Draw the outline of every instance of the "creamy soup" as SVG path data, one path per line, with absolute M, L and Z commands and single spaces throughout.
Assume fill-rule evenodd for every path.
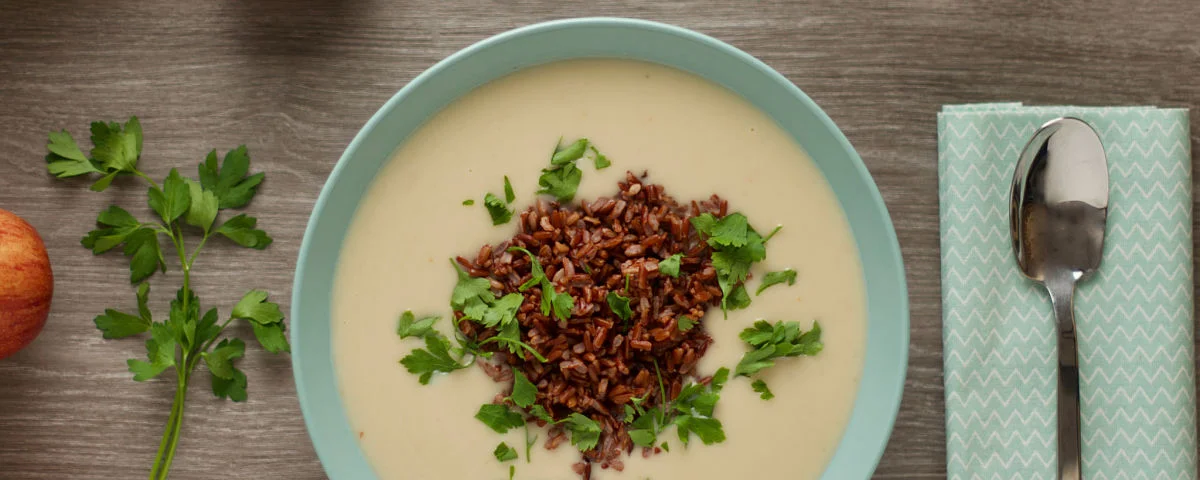
M 817 356 L 785 359 L 762 374 L 777 397 L 762 401 L 744 377 L 730 380 L 713 415 L 724 423 L 726 442 L 707 446 L 694 439 L 686 450 L 670 429 L 659 437 L 670 441 L 671 452 L 644 458 L 637 448 L 620 473 L 595 467 L 593 479 L 723 479 L 743 477 L 805 479 L 819 477 L 840 439 L 850 414 L 864 359 L 866 311 L 862 270 L 845 217 L 819 170 L 791 138 L 768 117 L 735 94 L 691 74 L 651 64 L 621 60 L 575 60 L 526 69 L 483 86 L 448 106 L 408 139 L 379 174 L 357 210 L 341 253 L 333 294 L 333 338 L 339 387 L 353 428 L 370 463 L 381 478 L 417 480 L 507 479 L 509 465 L 516 465 L 516 479 L 551 480 L 577 478 L 570 469 L 580 456 L 569 443 L 549 452 L 538 441 L 527 463 L 521 428 L 500 436 L 473 417 L 481 404 L 490 402 L 503 387 L 475 367 L 436 377 L 424 387 L 397 362 L 421 342 L 396 337 L 397 318 L 404 310 L 445 315 L 439 327 L 449 334 L 449 298 L 456 276 L 447 259 L 457 255 L 472 256 L 482 244 L 501 242 L 516 233 L 515 222 L 494 227 L 481 203 L 484 192 L 502 195 L 503 175 L 509 176 L 516 191 L 518 212 L 534 202 L 538 176 L 558 139 L 589 138 L 613 162 L 610 168 L 597 172 L 586 159 L 579 162 L 584 174 L 577 200 L 614 195 L 627 170 L 649 172 L 648 182 L 661 184 L 680 202 L 719 194 L 761 232 L 782 225 L 746 287 L 753 293 L 765 272 L 794 267 L 799 273 L 795 286 L 777 285 L 754 297 L 749 309 L 731 311 L 726 321 L 715 307 L 704 322 L 714 342 L 697 369 L 704 374 L 736 365 L 746 348 L 736 335 L 757 319 L 800 321 L 806 329 L 817 319 L 823 328 L 824 351 Z M 520 450 L 519 461 L 500 464 L 491 450 L 502 440 Z

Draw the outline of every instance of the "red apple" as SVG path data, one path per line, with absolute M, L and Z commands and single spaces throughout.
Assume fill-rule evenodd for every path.
M 4 359 L 26 346 L 40 333 L 48 316 L 53 290 L 53 278 L 47 252 L 41 238 L 32 226 L 13 213 L 0 209 L 0 359 Z

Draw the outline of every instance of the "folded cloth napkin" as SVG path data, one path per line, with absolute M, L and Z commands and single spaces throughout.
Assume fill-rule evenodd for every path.
M 1085 479 L 1195 479 L 1197 474 L 1197 443 L 1193 337 L 1192 200 L 1188 111 L 1152 108 L 1027 107 L 1018 103 L 945 106 L 938 119 L 942 278 L 948 472 L 949 479 L 1055 479 L 1057 475 L 1055 323 L 1047 294 L 1019 273 L 1010 245 L 1008 201 L 1015 162 L 1030 137 L 1043 123 L 1060 116 L 1074 116 L 1090 123 L 1101 137 L 1109 161 L 1110 201 L 1103 264 L 1095 276 L 1078 285 L 1075 305 L 1080 363 L 1083 473 Z

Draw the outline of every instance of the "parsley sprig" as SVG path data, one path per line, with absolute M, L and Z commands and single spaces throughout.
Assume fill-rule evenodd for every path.
M 198 180 L 183 177 L 173 168 L 161 184 L 137 168 L 143 148 L 142 126 L 134 116 L 123 125 L 113 122 L 91 123 L 92 150 L 86 156 L 67 130 L 49 133 L 47 171 L 60 178 L 99 175 L 90 188 L 95 191 L 105 191 L 117 176 L 135 176 L 148 182 L 148 204 L 158 218 L 140 219 L 119 206 L 112 205 L 99 213 L 96 226 L 80 242 L 97 255 L 120 247 L 130 261 L 130 283 L 136 283 L 137 314 L 133 314 L 110 308 L 93 320 L 105 339 L 123 338 L 150 332 L 145 342 L 147 359 L 131 359 L 126 362 L 135 381 L 147 381 L 172 369 L 177 383 L 173 404 L 148 478 L 167 479 L 180 436 L 188 385 L 198 364 L 203 362 L 211 374 L 212 392 L 217 396 L 239 402 L 247 399 L 247 377 L 234 363 L 245 354 L 245 343 L 239 338 L 220 338 L 233 320 L 248 321 L 260 345 L 270 353 L 290 352 L 280 307 L 269 300 L 267 291 L 251 290 L 234 306 L 229 317 L 222 322 L 217 308 L 202 309 L 201 300 L 192 289 L 191 274 L 199 253 L 210 239 L 219 235 L 247 248 L 263 249 L 273 242 L 269 234 L 257 228 L 257 220 L 243 213 L 219 222 L 220 210 L 245 207 L 252 199 L 265 174 L 249 175 L 250 157 L 244 145 L 229 151 L 220 162 L 214 149 L 199 166 Z M 177 256 L 183 283 L 170 303 L 167 315 L 156 321 L 148 305 L 150 290 L 148 280 L 156 271 L 165 271 L 168 262 L 160 241 L 165 239 Z M 186 241 L 198 235 L 200 240 L 189 251 Z
M 712 257 L 713 266 L 717 273 L 719 285 L 723 293 L 721 306 L 727 318 L 728 311 L 749 307 L 751 299 L 744 285 L 752 265 L 765 259 L 766 255 L 765 244 L 780 228 L 779 226 L 765 238 L 749 225 L 747 218 L 743 214 L 734 212 L 719 219 L 708 212 L 691 218 L 691 224 L 695 229 L 706 237 L 706 241 L 713 250 Z
M 804 332 L 797 321 L 780 321 L 773 324 L 760 319 L 750 327 L 742 331 L 738 336 L 753 349 L 746 353 L 736 367 L 734 373 L 738 376 L 750 376 L 764 369 L 774 366 L 776 359 L 788 357 L 817 355 L 823 348 L 820 324 L 815 321 L 811 330 Z
M 721 421 L 713 417 L 716 404 L 720 398 L 720 393 L 729 377 L 729 369 L 721 367 L 712 377 L 707 385 L 693 382 L 682 388 L 678 396 L 668 403 L 650 408 L 643 408 L 644 399 L 633 399 L 625 408 L 625 419 L 630 425 L 628 432 L 634 444 L 644 447 L 653 447 L 658 441 L 658 437 L 668 426 L 675 425 L 678 438 L 687 447 L 693 434 L 706 445 L 723 442 L 726 438 Z M 655 366 L 663 401 L 668 397 L 656 362 Z

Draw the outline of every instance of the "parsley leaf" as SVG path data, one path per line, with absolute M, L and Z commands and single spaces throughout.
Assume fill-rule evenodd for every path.
M 218 200 L 213 192 L 206 190 L 197 182 L 187 179 L 185 181 L 189 189 L 190 205 L 185 217 L 185 221 L 190 225 L 201 228 L 207 233 L 211 227 L 218 213 Z
M 562 166 L 572 164 L 583 156 L 589 145 L 589 141 L 585 138 L 581 138 L 565 147 L 557 148 L 551 159 L 551 165 L 556 166 Z
M 537 387 L 521 372 L 514 368 L 513 373 L 514 380 L 512 393 L 510 397 L 514 404 L 522 408 L 528 408 L 536 401 Z
M 761 294 L 766 289 L 776 284 L 785 283 L 790 286 L 795 284 L 797 276 L 797 272 L 791 268 L 780 271 L 768 272 L 756 291 L 756 296 Z
M 130 282 L 135 283 L 143 280 L 150 276 L 157 270 L 165 270 L 165 264 L 158 240 L 156 231 L 150 228 L 139 228 L 128 235 L 124 240 L 124 254 L 130 258 Z
M 680 272 L 681 260 L 684 254 L 676 253 L 659 262 L 658 267 L 659 272 L 663 274 L 674 278 L 678 278 Z
M 216 231 L 218 233 L 228 238 L 241 246 L 260 250 L 264 249 L 272 243 L 273 239 L 264 231 L 256 228 L 257 223 L 257 219 L 243 214 L 239 214 L 223 223 Z
M 244 373 L 240 370 L 233 368 L 231 378 L 225 379 L 214 375 L 212 378 L 212 387 L 214 395 L 223 399 L 227 398 L 232 401 L 237 402 L 243 402 L 248 398 L 247 391 L 247 378 Z
M 397 332 L 398 336 L 402 339 L 412 337 L 423 338 L 434 331 L 433 326 L 441 318 L 436 316 L 430 316 L 417 320 L 411 311 L 406 311 L 400 316 Z
M 611 166 L 611 161 L 609 161 L 607 157 L 599 152 L 594 146 L 589 146 L 590 149 L 594 155 L 593 162 L 594 160 L 594 166 L 596 170 L 601 170 L 610 166 Z
M 554 316 L 562 320 L 566 320 L 570 318 L 571 312 L 574 306 L 574 298 L 568 293 L 560 293 L 556 291 L 554 285 L 544 277 L 541 283 L 542 297 L 542 304 L 541 306 L 543 314 L 549 316 L 552 310 Z
M 516 450 L 507 445 L 505 442 L 500 442 L 492 453 L 499 462 L 504 462 L 514 460 L 518 458 L 518 454 Z
M 492 220 L 493 225 L 499 225 L 507 223 L 511 220 L 513 213 L 502 200 L 491 193 L 486 193 L 484 200 L 484 205 L 488 212 Z
M 707 417 L 702 417 L 691 415 L 678 415 L 674 421 L 678 435 L 682 443 L 686 446 L 689 442 L 690 434 L 695 434 L 705 445 L 709 445 L 722 442 L 726 439 L 722 424 L 718 419 Z
M 247 147 L 243 145 L 227 152 L 219 167 L 216 150 L 212 150 L 198 167 L 200 183 L 206 189 L 214 193 L 218 200 L 219 209 L 240 208 L 248 204 L 256 193 L 258 185 L 263 181 L 264 173 L 258 173 L 247 177 L 250 161 Z
M 773 325 L 768 322 L 761 320 L 750 327 L 742 331 L 739 337 L 754 349 L 745 354 L 735 369 L 735 376 L 749 376 L 775 365 L 774 360 L 782 357 L 809 356 L 818 354 L 824 347 L 820 339 L 821 331 L 819 323 L 815 322 L 811 331 L 803 332 L 798 322 L 777 322 Z
M 233 372 L 234 368 L 232 364 L 233 360 L 244 356 L 245 346 L 243 341 L 239 339 L 224 339 L 214 348 L 208 352 L 203 352 L 201 355 L 213 376 L 225 379 L 232 379 L 234 375 Z
M 495 296 L 491 290 L 491 283 L 485 278 L 474 278 L 462 268 L 452 259 L 451 263 L 457 271 L 457 282 L 451 296 L 451 307 L 455 310 L 465 312 L 468 307 L 489 304 L 495 300 Z
M 232 312 L 232 317 L 250 320 L 256 323 L 267 324 L 279 322 L 283 320 L 284 316 L 280 309 L 279 305 L 272 302 L 267 301 L 269 295 L 266 291 L 260 290 L 251 290 L 245 294 L 241 300 L 236 304 Z
M 758 379 L 752 382 L 751 386 L 754 391 L 761 394 L 760 397 L 763 400 L 769 400 L 775 397 L 773 393 L 770 390 L 767 384 L 762 379 Z
M 565 429 L 571 433 L 571 443 L 576 446 L 579 450 L 585 452 L 594 448 L 597 444 L 602 430 L 600 424 L 594 420 L 577 412 L 574 412 L 565 419 Z
M 176 169 L 172 169 L 164 181 L 161 189 L 156 186 L 151 186 L 149 192 L 149 206 L 169 225 L 189 210 L 191 197 L 190 192 L 185 182 Z
M 73 138 L 67 131 L 50 132 L 47 148 L 50 153 L 46 156 L 48 172 L 60 178 L 64 178 L 93 173 L 100 173 L 99 169 L 84 155 Z
M 472 199 L 467 199 L 462 202 L 462 205 L 467 206 L 471 206 L 475 204 L 475 201 Z
M 623 320 L 629 320 L 632 316 L 633 313 L 630 306 L 630 299 L 610 291 L 607 295 L 606 300 L 608 305 L 613 312 L 615 314 Z
M 734 310 L 746 308 L 750 305 L 751 299 L 744 285 L 745 284 L 738 284 L 733 290 L 723 301 L 726 305 L 726 310 Z
M 732 213 L 720 219 L 708 213 L 690 218 L 691 223 L 696 230 L 707 237 L 707 243 L 713 248 L 712 261 L 718 276 L 718 282 L 723 294 L 721 306 L 727 317 L 728 310 L 747 307 L 750 303 L 750 298 L 741 284 L 747 279 L 751 265 L 766 258 L 764 239 L 748 223 L 744 215 L 737 213 Z
M 677 328 L 682 332 L 686 332 L 691 330 L 695 326 L 696 322 L 688 316 L 678 316 L 677 319 Z
M 531 263 L 531 278 L 520 286 L 518 290 L 523 292 L 535 285 L 540 284 L 546 277 L 543 269 L 537 257 L 527 249 L 520 247 L 511 247 L 507 250 L 510 252 L 521 252 L 527 255 Z
M 536 192 L 539 194 L 548 194 L 554 196 L 559 202 L 567 202 L 572 201 L 582 180 L 582 171 L 573 164 L 568 164 L 564 166 L 552 169 L 543 169 L 542 174 L 539 178 L 539 185 L 541 188 Z
M 433 374 L 438 372 L 447 373 L 467 367 L 471 363 L 461 364 L 450 355 L 450 341 L 438 332 L 432 332 L 424 337 L 425 349 L 415 349 L 408 355 L 402 358 L 400 362 L 409 372 L 418 375 L 420 384 L 424 385 L 428 384 Z
M 176 364 L 176 339 L 167 328 L 165 324 L 159 323 L 151 326 L 151 337 L 145 341 L 148 361 L 132 359 L 127 361 L 130 372 L 134 374 L 133 380 L 141 382 L 156 377 L 168 368 Z
M 535 404 L 530 408 L 529 412 L 533 417 L 548 423 L 552 424 L 557 423 L 542 405 Z
M 503 434 L 511 429 L 521 427 L 525 425 L 524 417 L 519 413 L 512 410 L 507 405 L 491 404 L 485 404 L 480 407 L 475 417 L 495 432 Z
M 510 204 L 514 201 L 516 197 L 513 188 L 509 179 L 506 174 L 504 177 L 504 183 L 505 201 Z
M 103 332 L 103 338 L 108 339 L 122 338 L 146 332 L 150 329 L 151 323 L 148 319 L 139 316 L 135 316 L 111 309 L 106 309 L 104 314 L 95 317 L 94 322 L 97 328 Z

